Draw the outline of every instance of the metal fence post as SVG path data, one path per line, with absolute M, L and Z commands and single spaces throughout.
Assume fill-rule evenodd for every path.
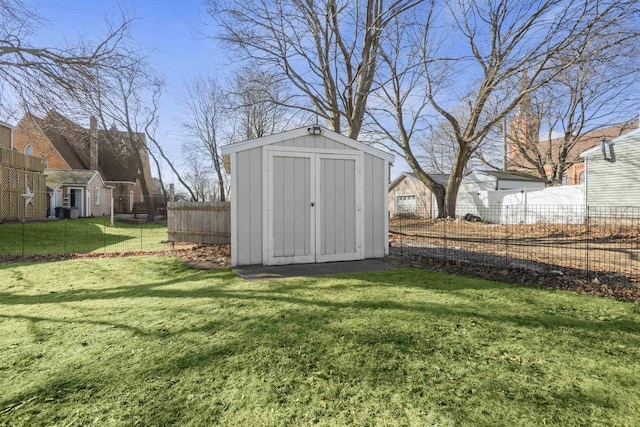
M 586 268 L 587 280 L 589 281 L 591 280 L 590 261 L 590 208 L 587 204 L 586 209 Z
M 64 252 L 66 255 L 67 251 L 67 219 L 64 219 L 64 234 L 63 232 L 64 237 L 63 242 L 64 240 Z
M 103 222 L 102 232 L 103 238 L 103 243 L 102 252 L 106 252 L 107 241 L 106 232 L 107 223 L 107 219 L 105 218 Z
M 26 231 L 25 222 L 22 222 L 22 232 L 21 251 L 21 256 L 24 256 L 25 254 L 25 237 Z
M 400 255 L 403 256 L 404 256 L 403 245 L 403 235 L 404 231 L 402 221 L 402 215 L 398 215 L 399 228 L 400 244 Z
M 443 219 L 443 262 L 444 264 L 447 260 L 447 240 L 446 242 L 447 236 L 447 223 L 449 218 L 448 214 L 447 217 Z
M 505 206 L 506 210 L 505 215 L 506 219 L 505 224 L 505 269 L 509 269 L 509 224 L 510 220 L 509 213 L 509 205 Z

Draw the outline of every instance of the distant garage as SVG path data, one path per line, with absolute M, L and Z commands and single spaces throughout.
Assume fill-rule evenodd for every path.
M 222 147 L 222 151 L 231 174 L 231 265 L 269 265 L 342 261 L 381 257 L 388 254 L 388 211 L 387 192 L 392 155 L 318 126 L 312 126 Z

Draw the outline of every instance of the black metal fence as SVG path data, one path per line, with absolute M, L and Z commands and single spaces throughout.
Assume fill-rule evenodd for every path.
M 434 260 L 451 261 L 496 267 L 509 270 L 514 269 L 533 272 L 551 272 L 558 275 L 569 275 L 592 280 L 597 279 L 608 283 L 633 286 L 640 282 L 640 207 L 519 206 L 497 206 L 488 207 L 458 206 L 457 211 L 468 213 L 456 219 L 429 219 L 427 213 L 416 209 L 392 216 L 390 220 L 390 243 L 392 252 L 400 255 L 426 257 Z
M 144 222 L 133 219 L 117 219 L 112 225 L 109 217 L 94 217 L 96 218 L 62 219 L 36 221 L 0 223 L 0 260 L 33 255 L 49 255 L 91 253 L 126 252 L 153 252 L 172 249 L 167 242 L 167 229 L 166 222 Z

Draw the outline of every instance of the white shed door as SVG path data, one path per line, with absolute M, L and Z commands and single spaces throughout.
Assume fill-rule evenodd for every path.
M 361 221 L 360 217 L 362 212 L 360 208 L 359 199 L 356 186 L 358 166 L 357 157 L 351 158 L 344 158 L 333 156 L 320 155 L 318 159 L 319 168 L 318 175 L 318 193 L 317 219 L 319 224 L 316 242 L 316 262 L 338 261 L 362 259 L 361 243 L 358 230 Z
M 267 152 L 267 191 L 266 210 L 267 234 L 265 256 L 266 264 L 280 264 L 322 262 L 364 259 L 364 248 L 362 244 L 363 227 L 362 192 L 361 157 L 357 155 L 312 153 L 289 151 L 268 151 Z
M 313 157 L 309 155 L 297 155 L 289 154 L 285 155 L 274 153 L 269 158 L 270 163 L 271 187 L 270 195 L 272 203 L 270 211 L 270 227 L 271 231 L 269 264 L 308 263 L 315 261 L 315 225 L 312 195 L 314 187 L 313 179 L 315 175 Z

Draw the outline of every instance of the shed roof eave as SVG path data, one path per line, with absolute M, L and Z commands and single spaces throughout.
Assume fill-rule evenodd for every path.
M 238 152 L 271 144 L 293 138 L 305 136 L 310 134 L 307 127 L 303 127 L 251 140 L 230 144 L 222 147 L 221 152 L 223 156 Z M 359 150 L 385 160 L 392 164 L 394 160 L 394 155 L 352 139 L 328 129 L 322 128 L 322 133 L 329 138 L 355 149 Z

